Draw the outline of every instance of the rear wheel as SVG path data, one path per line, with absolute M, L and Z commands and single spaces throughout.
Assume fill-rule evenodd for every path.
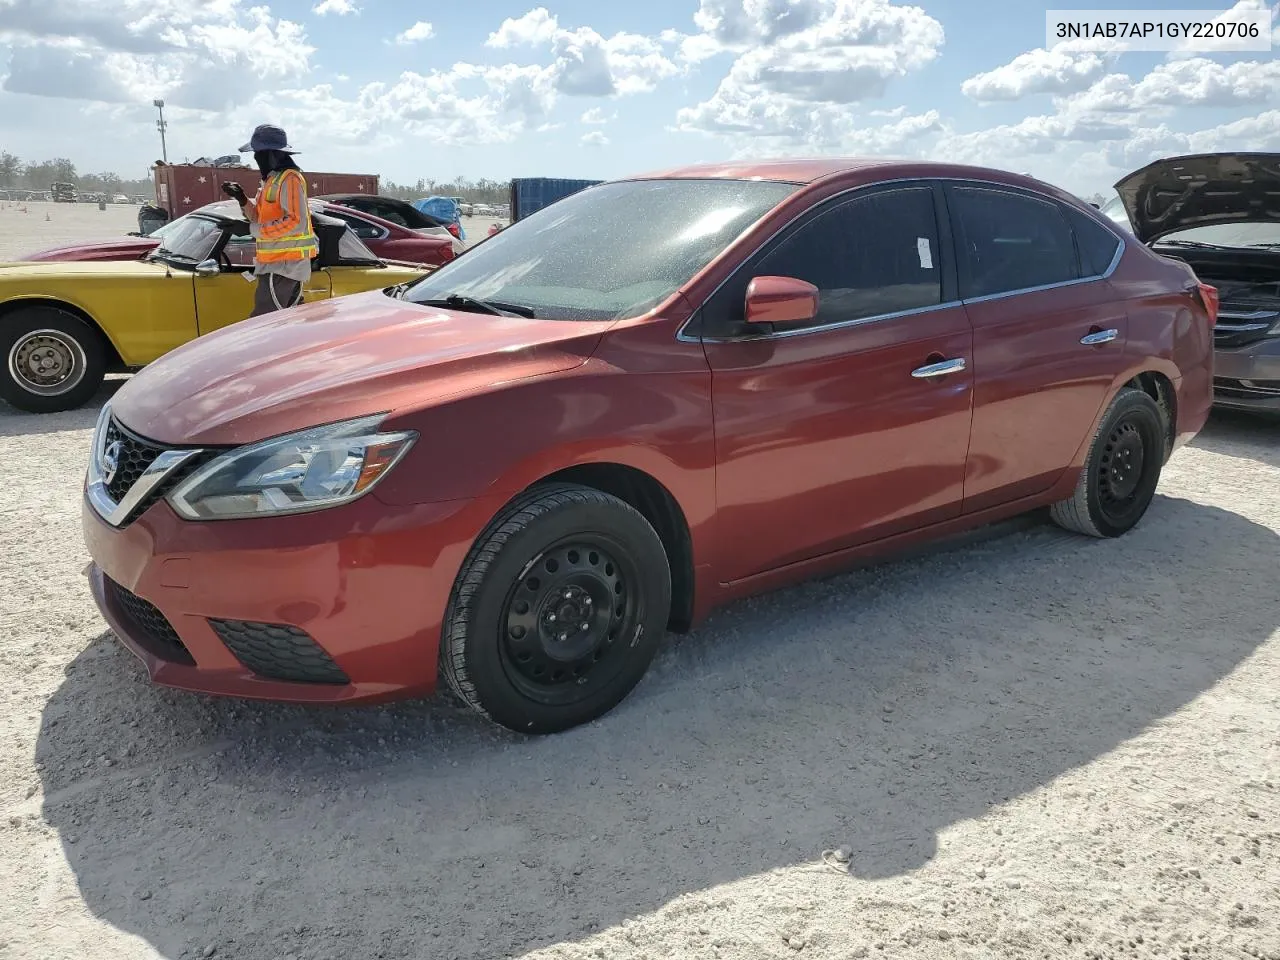
M 1160 409 L 1152 398 L 1141 390 L 1126 388 L 1119 393 L 1102 419 L 1091 445 L 1085 464 L 1073 496 L 1051 507 L 1052 519 L 1066 529 L 1089 536 L 1104 538 L 1116 537 L 1128 531 L 1140 521 L 1152 501 L 1166 457 L 1166 426 Z
M 102 383 L 105 370 L 104 348 L 100 334 L 77 317 L 61 309 L 41 306 L 24 308 L 7 314 L 0 320 L 0 351 L 7 361 L 0 379 L 0 396 L 19 409 L 35 413 L 50 413 L 79 407 L 90 399 Z
M 536 488 L 510 505 L 478 539 L 462 568 L 447 612 L 441 651 L 442 669 L 449 686 L 462 700 L 505 728 L 528 733 L 551 733 L 585 723 L 608 712 L 629 693 L 644 674 L 664 634 L 670 606 L 670 572 L 665 551 L 654 529 L 637 510 L 615 497 L 587 487 L 565 484 Z

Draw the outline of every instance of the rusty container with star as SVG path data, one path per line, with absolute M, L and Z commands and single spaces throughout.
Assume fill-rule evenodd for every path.
M 194 164 L 157 164 L 153 168 L 156 205 L 165 210 L 171 220 L 211 203 L 226 199 L 220 189 L 223 182 L 238 181 L 251 196 L 256 190 L 261 179 L 256 167 Z M 310 196 L 359 193 L 377 195 L 379 186 L 379 175 L 314 172 L 304 169 Z

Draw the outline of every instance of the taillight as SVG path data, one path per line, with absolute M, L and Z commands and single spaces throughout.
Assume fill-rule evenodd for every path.
M 460 229 L 457 223 L 451 222 L 447 224 L 447 228 L 451 235 L 456 238 L 460 238 Z
M 1216 287 L 1203 283 L 1199 283 L 1198 290 L 1200 300 L 1208 315 L 1210 328 L 1215 326 L 1219 310 L 1219 293 Z

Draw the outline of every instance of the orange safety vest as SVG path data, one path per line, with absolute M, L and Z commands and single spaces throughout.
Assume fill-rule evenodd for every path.
M 260 263 L 268 263 L 307 260 L 316 257 L 319 251 L 317 238 L 314 232 L 305 190 L 305 180 L 300 172 L 292 169 L 270 173 L 263 185 L 257 204 L 257 219 L 259 227 L 259 236 L 256 241 L 256 260 Z M 286 183 L 287 178 L 296 178 L 297 182 L 292 205 L 301 205 L 301 218 L 295 221 L 287 214 L 281 201 L 281 192 L 295 185 Z

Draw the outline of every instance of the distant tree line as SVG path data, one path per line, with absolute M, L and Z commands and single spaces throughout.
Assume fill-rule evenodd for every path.
M 150 179 L 126 179 L 113 172 L 90 173 L 80 173 L 73 162 L 62 157 L 37 163 L 26 163 L 9 151 L 0 150 L 0 189 L 46 191 L 53 182 L 71 182 L 82 192 L 98 192 L 107 194 L 150 195 L 154 189 Z
M 62 157 L 37 163 L 27 163 L 8 151 L 0 150 L 0 189 L 46 191 L 53 182 L 71 182 L 82 192 L 150 196 L 155 188 L 151 179 L 126 179 L 113 172 L 90 174 L 79 172 L 73 162 Z M 420 179 L 414 184 L 401 184 L 385 179 L 379 181 L 382 195 L 411 200 L 433 195 L 462 197 L 469 202 L 486 203 L 505 203 L 509 196 L 509 181 L 482 179 L 474 181 L 459 178 L 451 182 L 442 182 L 431 179 Z
M 429 196 L 461 197 L 470 203 L 505 203 L 509 198 L 510 181 L 483 179 L 473 181 L 463 177 L 450 182 L 442 182 L 430 179 L 420 179 L 414 184 L 401 184 L 386 179 L 380 180 L 380 194 L 407 200 L 414 200 Z

